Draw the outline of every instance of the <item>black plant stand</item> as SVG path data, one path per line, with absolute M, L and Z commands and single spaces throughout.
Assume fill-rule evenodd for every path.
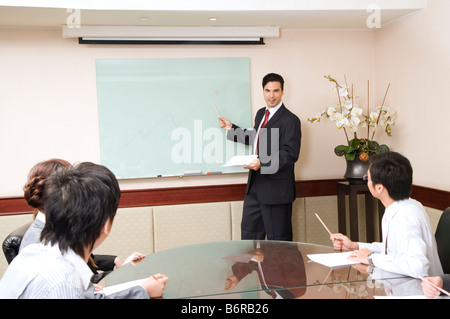
M 375 239 L 375 226 L 373 206 L 373 197 L 370 192 L 366 183 L 360 183 L 356 184 L 347 182 L 337 182 L 338 200 L 338 228 L 340 233 L 345 234 L 353 241 L 359 241 L 358 222 L 358 214 L 357 195 L 360 193 L 364 193 L 365 197 L 366 228 L 366 242 L 373 242 Z M 349 195 L 349 206 L 350 228 L 350 237 L 347 233 L 346 228 L 346 206 L 345 195 Z M 381 239 L 381 220 L 384 213 L 384 207 L 381 202 L 378 202 L 378 208 L 379 216 L 378 220 L 380 236 Z

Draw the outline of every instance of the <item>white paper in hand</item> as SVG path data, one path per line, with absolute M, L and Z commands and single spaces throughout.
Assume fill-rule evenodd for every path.
M 143 278 L 145 279 L 140 279 L 127 282 L 120 284 L 115 285 L 107 287 L 106 287 L 102 290 L 95 292 L 96 293 L 102 293 L 106 295 L 108 295 L 116 293 L 130 288 L 139 285 L 147 279 L 148 278 Z
M 257 155 L 238 155 L 233 157 L 227 162 L 227 163 L 222 166 L 226 167 L 246 167 L 253 161 L 257 158 Z

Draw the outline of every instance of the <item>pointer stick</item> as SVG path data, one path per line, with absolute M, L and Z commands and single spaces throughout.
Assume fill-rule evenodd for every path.
M 315 213 L 316 216 L 321 223 L 328 232 L 329 233 L 332 238 L 333 236 L 331 232 L 322 220 L 318 215 L 319 214 Z
M 215 110 L 218 116 L 219 117 L 220 117 L 219 113 L 214 103 L 213 105 Z
M 318 290 L 319 292 L 321 291 L 323 287 L 326 283 L 330 275 L 333 270 L 333 268 L 330 268 L 330 269 L 327 275 L 322 284 L 322 286 L 321 284 Z
M 423 277 L 420 277 L 420 279 L 426 282 L 432 286 L 437 289 L 441 292 L 449 296 L 450 296 L 450 293 L 443 289 L 435 285 L 435 284 Z

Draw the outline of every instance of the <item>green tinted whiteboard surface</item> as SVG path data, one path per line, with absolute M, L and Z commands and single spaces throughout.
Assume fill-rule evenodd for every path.
M 250 147 L 226 140 L 226 132 L 219 127 L 215 105 L 220 115 L 231 120 L 234 124 L 246 128 L 251 127 L 250 86 L 249 79 L 249 58 L 194 58 L 190 59 L 96 59 L 99 130 L 101 163 L 111 169 L 119 179 L 154 177 L 161 175 L 184 175 L 193 171 L 230 173 L 247 171 L 241 168 L 225 168 L 221 166 L 233 156 L 250 154 Z

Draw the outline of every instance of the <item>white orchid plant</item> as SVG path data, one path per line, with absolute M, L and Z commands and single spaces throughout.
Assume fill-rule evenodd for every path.
M 329 75 L 324 77 L 334 84 L 333 91 L 337 93 L 339 103 L 328 107 L 323 111 L 308 119 L 310 123 L 320 122 L 322 118 L 327 118 L 336 124 L 337 128 L 343 130 L 347 141 L 347 145 L 338 145 L 334 150 L 336 155 L 341 156 L 345 155 L 347 160 L 352 161 L 358 156 L 361 161 L 365 162 L 369 159 L 369 155 L 381 153 L 390 150 L 386 144 L 380 145 L 373 139 L 375 134 L 378 130 L 380 125 L 384 126 L 384 132 L 391 137 L 391 126 L 395 124 L 396 113 L 384 104 L 390 85 L 388 85 L 382 104 L 376 107 L 375 111 L 369 113 L 369 106 L 367 115 L 363 114 L 363 110 L 356 102 L 357 97 L 353 95 L 353 85 L 350 93 L 347 85 L 343 86 L 338 83 L 335 79 Z M 361 128 L 367 128 L 367 138 L 358 138 L 358 130 Z M 353 138 L 349 139 L 348 131 L 353 133 Z

